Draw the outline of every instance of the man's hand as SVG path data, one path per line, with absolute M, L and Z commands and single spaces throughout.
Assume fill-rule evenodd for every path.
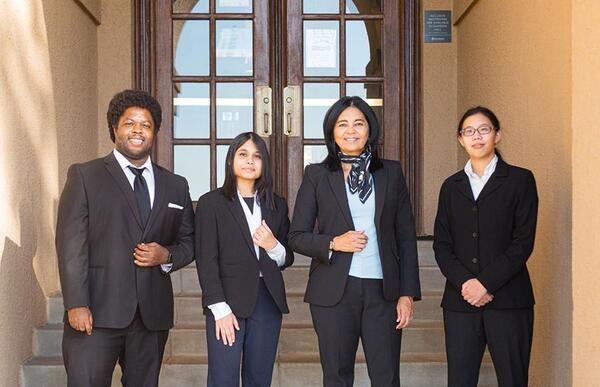
M 253 242 L 258 246 L 266 250 L 267 252 L 271 250 L 277 246 L 277 240 L 274 236 L 272 232 L 265 221 L 263 220 L 261 225 L 255 230 L 253 237 Z
M 235 330 L 239 331 L 240 330 L 238 322 L 236 318 L 233 313 L 231 313 L 220 319 L 215 321 L 215 329 L 216 339 L 219 340 L 222 338 L 223 344 L 226 345 L 232 346 L 235 341 Z
M 463 283 L 461 293 L 465 301 L 474 306 L 476 306 L 488 292 L 486 288 L 475 278 L 471 278 L 473 279 L 468 280 Z
M 82 332 L 86 332 L 88 336 L 92 334 L 92 330 L 93 322 L 92 314 L 88 307 L 77 307 L 68 310 L 68 320 L 70 325 L 74 330 Z
M 398 300 L 396 308 L 397 312 L 397 318 L 396 322 L 398 323 L 396 327 L 397 330 L 407 327 L 413 318 L 413 298 L 409 296 L 401 296 Z
M 145 244 L 143 243 L 137 245 L 135 249 L 133 254 L 134 258 L 134 262 L 137 266 L 144 267 L 151 267 L 167 263 L 169 254 L 168 250 L 162 246 L 154 242 Z

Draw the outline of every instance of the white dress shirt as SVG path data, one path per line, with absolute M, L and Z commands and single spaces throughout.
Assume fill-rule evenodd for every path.
M 494 172 L 498 161 L 498 156 L 494 154 L 494 158 L 490 162 L 485 168 L 482 176 L 477 175 L 473 170 L 471 160 L 467 161 L 464 170 L 468 177 L 473 194 L 474 199 L 477 200 L 478 197 L 489 179 Z
M 253 205 L 253 209 L 251 212 L 246 202 L 238 190 L 238 200 L 240 201 L 249 229 L 251 235 L 254 235 L 255 231 L 259 228 L 262 223 L 262 215 L 260 207 L 255 194 Z M 276 246 L 270 250 L 266 250 L 269 257 L 276 262 L 279 267 L 283 266 L 285 262 L 286 250 L 278 240 Z M 232 311 L 226 302 L 220 302 L 208 306 L 216 320 L 218 320 L 233 312 Z M 256 258 L 259 259 L 259 246 L 254 243 Z M 259 276 L 262 277 L 262 273 L 259 272 Z
M 155 194 L 155 182 L 151 158 L 150 155 L 141 167 L 134 166 L 125 156 L 115 149 L 114 148 L 113 153 L 116 159 L 126 176 L 133 191 L 134 188 L 134 182 L 136 175 L 128 167 L 130 166 L 139 169 L 143 169 L 142 175 L 146 182 L 148 188 L 150 199 L 150 206 L 152 210 Z M 173 264 L 161 264 L 161 268 L 163 272 L 168 273 L 171 271 Z

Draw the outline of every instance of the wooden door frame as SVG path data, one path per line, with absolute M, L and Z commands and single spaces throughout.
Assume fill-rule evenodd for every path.
M 404 30 L 398 55 L 404 55 L 399 62 L 403 64 L 398 71 L 398 86 L 403 92 L 403 103 L 400 109 L 400 124 L 404 132 L 395 143 L 402 149 L 400 160 L 404 169 L 415 216 L 417 234 L 422 235 L 422 213 L 421 154 L 421 79 L 420 0 L 403 0 L 398 8 L 398 15 Z M 133 11 L 134 81 L 135 88 L 147 91 L 156 96 L 164 85 L 159 85 L 158 74 L 164 70 L 153 59 L 161 40 L 154 38 L 164 32 L 158 31 L 155 16 L 161 2 L 153 0 L 132 0 Z M 285 39 L 285 31 L 277 31 L 272 28 L 269 39 L 273 47 L 281 47 L 281 39 Z M 278 60 L 287 61 L 287 58 L 271 50 L 271 68 L 282 68 L 281 64 L 273 63 Z M 276 138 L 274 160 L 283 159 L 278 153 L 284 146 L 285 138 Z M 285 9 L 285 4 L 279 1 L 271 2 L 271 14 L 282 11 L 276 4 Z M 273 89 L 273 101 L 280 101 L 280 90 Z M 154 154 L 155 158 L 160 150 L 160 146 L 155 146 Z M 164 112 L 170 114 L 170 107 L 163 107 Z M 283 80 L 272 79 L 276 85 Z M 279 117 L 274 116 L 274 123 Z M 281 186 L 281 181 L 275 183 Z

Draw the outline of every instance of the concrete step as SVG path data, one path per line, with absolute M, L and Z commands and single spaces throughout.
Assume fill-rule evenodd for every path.
M 400 367 L 401 381 L 402 387 L 439 387 L 446 386 L 446 365 L 443 354 L 425 354 L 417 356 L 411 356 L 403 355 Z M 160 386 L 175 386 L 179 387 L 206 386 L 207 367 L 206 362 L 200 362 L 193 358 L 180 357 L 166 360 L 163 364 L 160 377 Z M 66 376 L 61 357 L 39 357 L 28 361 L 23 367 L 21 379 L 21 385 L 25 387 L 61 387 L 66 385 Z M 316 362 L 284 362 L 278 361 L 275 365 L 271 387 L 322 387 L 322 374 L 320 364 Z M 487 357 L 481 367 L 479 387 L 488 387 L 497 386 L 494 369 Z M 355 367 L 355 386 L 370 386 L 365 362 L 358 361 Z M 120 368 L 116 366 L 111 387 L 120 387 Z

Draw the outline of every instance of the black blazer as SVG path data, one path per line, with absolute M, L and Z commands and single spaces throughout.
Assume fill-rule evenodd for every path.
M 262 274 L 265 284 L 279 309 L 283 313 L 289 313 L 285 292 L 285 288 L 281 271 L 293 263 L 294 256 L 287 244 L 287 236 L 289 228 L 288 209 L 286 201 L 277 195 L 274 196 L 275 208 L 272 210 L 261 206 L 262 216 L 278 241 L 286 248 L 285 264 L 280 269 L 263 248 L 259 249 L 259 259 L 257 259 L 251 234 L 240 202 L 237 197 L 233 200 L 226 197 L 221 187 L 200 197 L 197 204 L 195 221 L 196 229 L 196 259 L 198 274 L 202 291 L 202 303 L 206 313 L 209 305 L 221 302 L 227 302 L 236 317 L 245 318 L 250 317 L 256 302 L 259 279 L 259 270 Z
M 499 157 L 496 169 L 484 187 L 477 200 L 474 200 L 468 177 L 464 171 L 460 171 L 446 179 L 441 188 L 435 226 L 435 238 L 434 243 L 435 257 L 442 272 L 447 279 L 442 304 L 447 310 L 462 311 L 482 310 L 470 305 L 461 297 L 461 285 L 468 279 L 477 278 L 495 298 L 483 308 L 497 309 L 526 307 L 534 305 L 534 297 L 526 262 L 532 251 L 534 244 L 537 217 L 538 199 L 534 177 L 530 170 L 509 165 Z
M 354 228 L 345 188 L 345 182 L 342 169 L 331 171 L 323 164 L 314 164 L 306 167 L 302 183 L 298 191 L 289 239 L 290 245 L 294 251 L 312 257 L 305 301 L 312 304 L 324 306 L 333 306 L 342 298 L 349 272 L 353 253 L 334 252 L 329 260 L 329 244 L 333 237 L 340 235 Z M 377 239 L 382 267 L 384 297 L 393 302 L 401 296 L 413 296 L 416 300 L 421 298 L 415 231 L 409 196 L 404 177 L 399 162 L 383 160 L 383 166 L 373 173 L 376 209 L 374 220 L 377 232 Z
M 107 157 L 70 166 L 66 183 L 59 202 L 56 240 L 60 277 L 65 309 L 89 305 L 95 327 L 110 328 L 123 328 L 130 324 L 138 307 L 145 326 L 150 330 L 165 330 L 173 327 L 173 296 L 170 276 L 161 271 L 160 266 L 141 268 L 134 265 L 133 250 L 139 242 L 155 242 L 165 247 L 172 253 L 173 265 L 171 273 L 193 261 L 193 210 L 186 180 L 154 164 L 155 196 L 152 211 L 145 228 L 142 228 L 134 192 L 112 151 Z M 168 204 L 182 205 L 183 209 L 172 208 Z

